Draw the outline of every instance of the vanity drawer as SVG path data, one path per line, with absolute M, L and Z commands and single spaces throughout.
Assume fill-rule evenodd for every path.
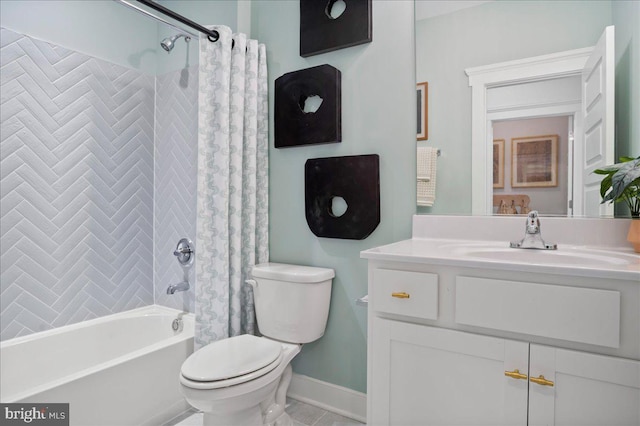
M 377 311 L 420 318 L 436 320 L 438 316 L 438 274 L 384 269 L 375 269 L 373 273 L 374 284 L 373 289 L 373 309 Z
M 620 347 L 620 293 L 616 291 L 491 279 L 459 276 L 456 278 L 455 319 L 457 323 L 488 328 L 616 348 Z

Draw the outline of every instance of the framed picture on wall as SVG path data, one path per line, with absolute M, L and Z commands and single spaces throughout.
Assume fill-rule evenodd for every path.
M 504 162 L 505 152 L 505 139 L 494 139 L 493 142 L 493 189 L 499 189 L 504 188 L 504 178 L 505 166 Z
M 553 187 L 558 186 L 558 135 L 547 135 L 543 136 L 539 136 L 512 138 L 511 187 Z
M 428 140 L 428 82 L 417 83 L 417 140 Z

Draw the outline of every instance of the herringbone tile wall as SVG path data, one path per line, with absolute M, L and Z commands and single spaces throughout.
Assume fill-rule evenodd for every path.
M 166 295 L 166 289 L 169 285 L 183 281 L 183 272 L 173 253 L 179 239 L 185 237 L 195 242 L 196 222 L 198 99 L 198 65 L 158 76 L 156 80 L 155 207 L 154 262 L 155 284 L 155 303 L 194 312 L 194 298 L 195 292 L 193 288 L 195 273 L 192 268 L 189 275 L 191 286 L 190 291 Z
M 0 293 L 0 340 L 6 339 L 72 323 L 153 303 L 154 78 L 136 71 L 2 29 L 0 36 L 1 93 L 0 162 Z

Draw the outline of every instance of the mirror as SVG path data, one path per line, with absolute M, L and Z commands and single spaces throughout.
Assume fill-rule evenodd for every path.
M 591 52 L 608 26 L 615 26 L 615 140 L 605 157 L 608 164 L 623 155 L 636 156 L 640 153 L 640 122 L 631 116 L 640 109 L 640 96 L 633 96 L 639 74 L 640 32 L 640 7 L 633 2 L 619 1 L 433 1 L 416 0 L 416 83 L 428 83 L 427 106 L 418 110 L 429 111 L 422 125 L 428 129 L 428 139 L 416 141 L 418 147 L 432 147 L 441 151 L 436 161 L 437 173 L 435 200 L 431 207 L 418 206 L 417 214 L 484 214 L 499 213 L 502 201 L 503 214 L 513 206 L 520 214 L 522 198 L 508 197 L 525 195 L 530 198 L 529 207 L 552 215 L 607 215 L 613 211 L 590 211 L 574 207 L 572 198 L 600 196 L 597 190 L 590 195 L 577 189 L 583 187 L 577 172 L 581 162 L 574 158 L 574 140 L 581 125 L 582 113 L 572 112 L 576 101 L 573 89 L 581 90 L 575 72 L 535 78 L 530 70 L 521 71 L 532 78 L 518 80 L 504 76 L 504 65 L 519 63 L 521 68 L 538 66 L 532 58 L 552 56 L 561 52 Z M 483 126 L 477 126 L 478 93 L 483 96 Z M 528 108 L 506 108 L 509 95 L 512 104 L 528 104 L 530 115 L 523 113 Z M 502 69 L 503 80 L 487 80 L 487 75 Z M 493 170 L 502 166 L 502 180 L 493 181 Z M 479 90 L 472 84 L 472 79 L 489 81 Z M 554 98 L 556 110 L 537 108 L 544 104 L 548 107 L 550 98 Z M 550 121 L 542 127 L 534 127 L 535 121 Z M 542 158 L 542 164 L 532 164 L 531 158 Z M 595 175 L 591 186 L 600 185 Z M 496 165 L 492 168 L 496 145 Z M 542 141 L 539 136 L 553 136 Z M 524 156 L 529 151 L 535 155 Z

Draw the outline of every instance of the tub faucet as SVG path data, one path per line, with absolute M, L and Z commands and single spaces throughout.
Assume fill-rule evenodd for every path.
M 194 256 L 195 252 L 193 248 L 193 243 L 187 238 L 181 238 L 179 241 L 173 254 L 177 259 L 183 271 L 183 281 L 176 284 L 170 285 L 167 289 L 167 294 L 172 295 L 178 291 L 186 291 L 190 289 L 189 278 L 189 270 L 193 266 L 195 258 Z
M 537 211 L 531 211 L 528 215 L 525 230 L 525 236 L 520 242 L 510 242 L 510 247 L 513 248 L 533 249 L 552 250 L 557 250 L 557 244 L 553 244 L 545 243 L 541 236 L 540 226 L 540 222 Z
M 190 286 L 188 281 L 185 280 L 177 284 L 173 284 L 168 287 L 167 290 L 167 294 L 171 294 L 172 295 L 177 291 L 185 291 L 189 290 Z

